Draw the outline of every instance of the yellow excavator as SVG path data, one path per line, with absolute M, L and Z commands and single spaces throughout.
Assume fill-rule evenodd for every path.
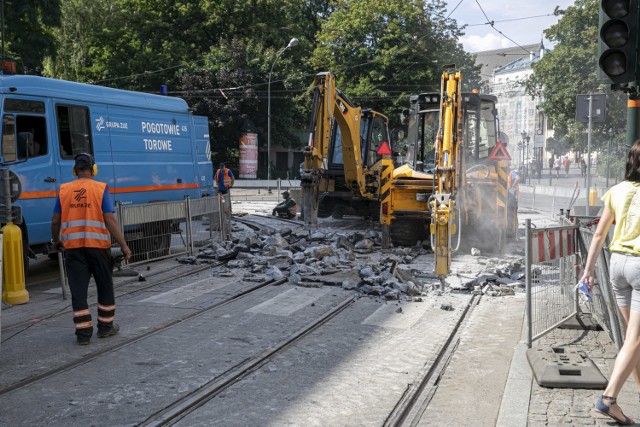
M 381 160 L 383 152 L 391 154 L 388 130 L 388 118 L 381 113 L 356 106 L 340 91 L 336 88 L 335 76 L 329 72 L 320 72 L 315 77 L 313 86 L 311 118 L 308 143 L 304 151 L 304 161 L 301 173 L 301 184 L 303 196 L 302 210 L 306 228 L 317 228 L 317 218 L 332 215 L 337 218 L 348 212 L 377 219 L 380 211 L 379 196 Z
M 433 119 L 430 114 L 438 103 L 439 125 L 434 144 L 434 190 L 429 200 L 431 215 L 431 241 L 435 256 L 435 273 L 443 279 L 450 273 L 451 254 L 463 245 L 468 248 L 475 247 L 487 252 L 503 252 L 506 238 L 515 234 L 517 222 L 514 205 L 509 205 L 507 190 L 510 156 L 504 145 L 498 140 L 499 126 L 496 107 L 497 98 L 490 95 L 481 95 L 476 91 L 467 94 L 461 92 L 462 74 L 453 67 L 443 72 L 440 94 L 422 94 L 412 100 L 416 103 L 413 109 L 422 125 Z M 423 147 L 428 138 L 423 127 L 421 132 Z

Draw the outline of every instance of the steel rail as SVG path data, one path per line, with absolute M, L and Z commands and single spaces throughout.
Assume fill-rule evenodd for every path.
M 149 427 L 171 426 L 203 405 L 220 393 L 250 374 L 254 372 L 293 345 L 311 333 L 325 324 L 354 303 L 359 297 L 351 296 L 317 319 L 311 322 L 279 343 L 266 350 L 261 354 L 237 364 L 222 375 L 215 378 L 172 404 L 153 414 L 142 422 L 136 425 L 140 427 Z
M 416 426 L 427 408 L 436 391 L 439 382 L 457 348 L 463 330 L 462 326 L 469 318 L 474 308 L 479 304 L 481 297 L 477 298 L 475 294 L 466 306 L 451 333 L 440 349 L 436 357 L 430 365 L 426 366 L 419 375 L 420 380 L 416 383 L 409 384 L 403 395 L 394 408 L 383 423 L 384 427 Z
M 31 319 L 16 323 L 2 328 L 2 332 L 12 331 L 18 328 L 23 328 L 1 341 L 4 343 L 28 329 L 34 325 L 46 320 L 65 314 L 71 313 L 71 306 L 69 301 L 62 301 L 64 307 L 53 313 L 38 319 L 36 322 Z M 214 268 L 224 264 L 229 261 L 224 261 L 214 265 L 209 264 L 183 272 L 177 273 L 140 287 L 128 292 L 116 293 L 115 297 L 118 298 L 132 294 L 184 277 L 201 272 L 209 268 Z M 139 282 L 138 278 L 114 285 L 114 292 L 123 287 Z M 175 265 L 173 268 L 169 268 L 155 272 L 145 278 L 154 277 L 175 270 Z M 92 303 L 89 307 L 95 307 L 98 303 Z
M 0 396 L 18 389 L 46 379 L 63 372 L 76 368 L 100 357 L 138 342 L 151 336 L 165 331 L 173 327 L 210 311 L 228 304 L 257 290 L 270 285 L 279 285 L 286 282 L 286 278 L 275 281 L 270 279 L 238 293 L 224 300 L 183 316 L 172 321 L 158 325 L 146 332 L 136 336 L 131 337 L 117 344 L 88 354 L 78 359 L 37 375 L 21 380 L 0 389 Z

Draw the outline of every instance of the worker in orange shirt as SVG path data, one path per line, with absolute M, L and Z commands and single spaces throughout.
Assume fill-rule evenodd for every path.
M 125 260 L 130 259 L 131 253 L 114 213 L 114 205 L 109 193 L 107 184 L 93 180 L 98 170 L 92 154 L 83 153 L 76 156 L 73 172 L 79 179 L 61 185 L 51 222 L 52 239 L 51 244 L 58 250 L 65 249 L 65 261 L 72 298 L 73 317 L 78 345 L 89 345 L 93 332 L 93 323 L 87 300 L 88 286 L 92 275 L 96 283 L 98 296 L 97 319 L 97 337 L 103 338 L 115 335 L 119 330 L 119 326 L 114 322 L 115 312 L 115 298 L 112 278 L 111 235 L 115 238 L 121 249 Z
M 225 163 L 220 163 L 219 168 L 216 172 L 214 176 L 214 182 L 220 194 L 227 194 L 228 190 L 233 187 L 235 182 L 235 178 L 231 170 L 225 167 Z

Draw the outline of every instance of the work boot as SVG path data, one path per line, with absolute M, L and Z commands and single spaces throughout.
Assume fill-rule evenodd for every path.
M 114 323 L 113 323 L 111 327 L 112 328 L 106 329 L 98 330 L 97 334 L 98 338 L 104 338 L 116 335 L 118 332 L 120 328 L 118 324 Z
M 77 341 L 78 345 L 89 345 L 91 337 L 89 336 L 77 336 Z

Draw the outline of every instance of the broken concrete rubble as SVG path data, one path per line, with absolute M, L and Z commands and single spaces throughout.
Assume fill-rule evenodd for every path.
M 207 247 L 201 248 L 197 256 L 179 258 L 179 262 L 193 263 L 226 261 L 226 268 L 232 272 L 239 269 L 245 270 L 242 280 L 252 282 L 286 279 L 292 284 L 304 287 L 336 286 L 348 290 L 356 290 L 364 295 L 379 296 L 389 300 L 401 300 L 421 301 L 424 295 L 441 295 L 440 278 L 433 274 L 433 254 L 419 246 L 381 249 L 381 234 L 375 230 L 359 231 L 338 231 L 323 229 L 310 231 L 296 227 L 283 229 L 279 232 L 269 229 L 260 233 L 246 228 L 234 231 L 235 241 L 213 242 Z M 464 262 L 445 279 L 446 291 L 472 291 L 493 296 L 512 295 L 523 282 L 522 256 L 506 256 L 502 258 L 489 258 L 476 253 L 472 261 Z M 481 270 L 470 268 L 481 264 Z

